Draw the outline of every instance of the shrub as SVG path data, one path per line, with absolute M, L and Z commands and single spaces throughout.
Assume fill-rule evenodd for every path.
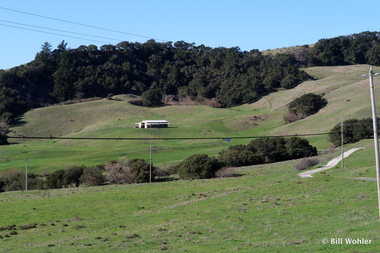
M 24 172 L 20 170 L 15 169 L 5 172 L 3 172 L 0 178 L 0 192 L 3 191 L 12 191 L 25 190 L 25 174 Z M 39 178 L 34 174 L 32 173 L 28 173 L 28 190 L 43 189 L 43 180 Z
M 154 176 L 159 178 L 164 177 L 170 176 L 171 173 L 170 173 L 168 169 L 158 168 L 160 167 L 155 167 L 154 170 Z
M 179 175 L 182 179 L 200 179 L 211 178 L 215 176 L 215 172 L 222 167 L 222 163 L 221 163 L 215 158 L 210 157 L 204 154 L 196 154 L 186 159 L 180 164 L 178 169 Z
M 263 163 L 263 161 L 262 157 L 249 150 L 245 149 L 241 150 L 232 148 L 235 146 L 231 146 L 228 150 L 224 151 L 224 150 L 219 153 L 219 160 L 226 166 L 232 166 L 236 167 L 241 166 L 245 166 L 259 164 Z
M 205 105 L 215 108 L 219 108 L 221 107 L 221 103 L 218 102 L 216 98 L 211 98 L 213 99 L 205 99 L 203 103 Z
M 300 171 L 304 170 L 309 169 L 315 165 L 319 163 L 319 159 L 317 158 L 304 158 L 306 159 L 302 159 L 296 166 L 296 168 L 299 172 Z
M 290 159 L 298 159 L 298 158 L 314 156 L 318 153 L 316 148 L 310 145 L 308 140 L 297 137 L 292 137 L 287 139 L 286 138 L 286 143 L 285 145 L 287 149 L 288 153 Z
M 0 178 L 0 192 L 4 192 L 4 190 L 5 182 L 3 178 Z
M 25 190 L 25 173 L 20 170 L 16 169 L 12 169 L 14 170 L 7 171 L 2 173 L 3 189 L 5 191 L 14 191 Z
M 64 179 L 65 174 L 65 170 L 57 170 L 48 175 L 46 179 L 46 185 L 48 189 L 55 189 L 62 188 L 65 186 Z
M 219 160 L 226 166 L 245 166 L 258 164 L 275 162 L 313 156 L 317 155 L 317 149 L 309 144 L 308 140 L 297 137 L 286 138 L 282 137 L 265 137 L 253 140 L 247 145 L 238 145 L 229 147 L 227 150 L 224 150 L 219 153 Z
M 231 167 L 224 167 L 220 169 L 215 172 L 215 177 L 218 178 L 234 177 L 235 169 Z
M 131 161 L 131 169 L 132 175 L 133 173 L 134 182 L 140 183 L 149 182 L 150 178 L 150 164 L 146 162 L 142 159 L 135 159 Z M 152 166 L 152 178 L 153 176 L 154 169 Z
M 178 169 L 180 164 L 174 164 L 176 165 L 171 165 L 166 168 L 166 170 L 169 175 L 178 174 Z
M 106 177 L 109 182 L 114 184 L 118 184 L 133 183 L 134 179 L 133 175 L 132 174 L 130 166 L 130 162 L 125 160 L 123 160 L 112 163 L 106 165 L 105 168 L 107 172 L 107 176 Z
M 343 122 L 343 140 L 344 144 L 349 143 L 353 143 L 363 139 L 369 138 L 373 137 L 373 123 L 372 118 L 365 118 L 360 120 L 355 118 L 356 119 L 350 119 Z M 341 145 L 341 123 L 335 125 L 329 134 L 329 139 L 334 145 L 339 146 Z
M 289 158 L 288 152 L 286 146 L 285 147 L 286 142 L 285 138 L 281 137 L 265 137 L 257 139 L 256 139 L 250 142 L 247 146 L 248 150 L 249 150 L 262 157 L 263 163 L 270 163 L 280 161 L 288 160 Z
M 322 108 L 327 105 L 327 100 L 320 95 L 318 95 L 311 93 L 307 93 L 298 98 L 294 100 L 290 103 L 288 108 L 289 112 L 290 113 L 284 116 L 284 120 L 289 123 L 297 120 L 302 119 L 308 116 L 316 113 Z
M 63 177 L 63 184 L 66 188 L 66 186 L 71 186 L 76 185 L 74 186 L 79 187 L 81 181 L 80 179 L 83 174 L 83 172 L 86 167 L 84 166 L 75 166 L 65 170 Z
M 298 115 L 297 113 L 293 112 L 288 112 L 283 118 L 286 123 L 291 123 L 299 120 L 305 117 L 302 116 L 304 115 Z
M 130 161 L 125 159 L 106 165 L 106 170 L 108 174 L 107 179 L 112 183 L 118 184 L 131 183 L 138 183 L 149 182 L 150 176 L 150 167 L 149 163 L 147 163 L 142 159 L 135 159 Z M 154 174 L 154 167 L 152 167 L 152 177 Z
M 157 107 L 162 106 L 162 95 L 160 90 L 158 89 L 149 89 L 147 90 L 141 94 L 141 97 L 143 105 L 147 107 Z
M 80 178 L 80 181 L 85 184 L 91 186 L 96 186 L 103 185 L 105 180 L 103 173 L 104 169 L 103 166 L 93 166 L 95 167 L 90 167 L 84 168 L 83 173 Z
M 113 100 L 113 98 L 111 97 L 115 96 L 111 93 L 110 92 L 107 96 L 107 100 Z
M 261 156 L 263 162 L 268 163 L 281 161 L 300 158 L 305 157 L 313 156 L 317 155 L 317 149 L 309 144 L 309 142 L 305 139 L 298 137 L 285 138 L 281 137 L 264 137 L 262 138 L 256 139 L 250 142 L 247 146 L 248 149 L 256 154 Z
M 7 136 L 3 134 L 0 132 L 0 145 L 9 145 L 10 144 L 7 139 Z
M 7 134 L 11 131 L 9 130 L 10 126 L 10 123 L 12 115 L 11 113 L 7 112 L 6 112 L 2 114 L 0 120 L 0 145 L 8 145 L 10 144 L 7 139 Z

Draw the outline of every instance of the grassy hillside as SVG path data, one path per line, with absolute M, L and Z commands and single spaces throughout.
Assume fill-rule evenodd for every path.
M 36 109 L 25 114 L 20 125 L 12 129 L 15 135 L 69 137 L 138 137 L 147 138 L 156 137 L 169 138 L 173 137 L 220 138 L 216 140 L 116 141 L 84 140 L 32 140 L 12 139 L 19 144 L 0 147 L 0 170 L 15 168 L 24 168 L 24 159 L 28 158 L 31 171 L 40 172 L 53 170 L 73 165 L 93 165 L 105 163 L 123 157 L 148 159 L 150 145 L 156 150 L 153 157 L 155 165 L 175 163 L 195 153 L 203 153 L 214 155 L 231 145 L 248 143 L 251 139 L 234 139 L 233 137 L 319 133 L 326 133 L 342 119 L 371 117 L 368 80 L 360 75 L 368 73 L 369 66 L 365 65 L 352 66 L 307 68 L 306 71 L 318 80 L 308 81 L 291 90 L 282 90 L 267 96 L 255 103 L 227 109 L 220 109 L 203 106 L 170 106 L 158 108 L 145 108 L 132 105 L 127 102 L 131 98 L 125 95 L 115 96 L 113 100 L 106 99 L 69 105 L 60 105 Z M 308 92 L 324 94 L 329 104 L 318 113 L 303 120 L 286 125 L 283 120 L 283 116 L 287 111 L 287 105 L 296 98 Z M 133 124 L 144 119 L 165 119 L 172 123 L 171 128 L 165 129 L 134 129 Z M 306 137 L 320 149 L 329 148 L 330 144 L 325 135 Z M 232 137 L 232 142 L 222 141 L 227 137 Z M 379 94 L 380 89 L 376 87 L 376 93 Z
M 265 55 L 285 54 L 290 53 L 291 53 L 295 51 L 301 50 L 305 49 L 305 45 L 304 45 L 300 46 L 295 46 L 272 49 L 268 49 L 261 52 Z M 310 44 L 312 45 L 306 45 L 307 46 L 310 48 L 314 47 L 315 44 Z
M 237 168 L 235 172 L 239 177 L 220 179 L 186 181 L 181 180 L 148 184 L 118 185 L 73 188 L 44 191 L 12 192 L 0 194 L 1 209 L 0 218 L 0 252 L 253 252 L 379 252 L 380 240 L 376 182 L 352 179 L 362 177 L 375 177 L 373 140 L 364 140 L 344 148 L 365 147 L 345 159 L 345 169 L 339 164 L 334 168 L 317 174 L 312 178 L 299 178 L 295 166 L 299 160 L 256 166 Z M 368 71 L 368 66 L 349 66 L 347 67 L 311 68 L 306 70 L 319 80 L 306 82 L 293 90 L 281 91 L 266 97 L 256 103 L 228 109 L 218 109 L 202 106 L 181 107 L 177 106 L 150 109 L 129 105 L 127 96 L 118 96 L 113 100 L 101 100 L 72 105 L 65 105 L 36 109 L 27 113 L 23 119 L 24 123 L 13 129 L 17 134 L 31 136 L 112 137 L 203 137 L 246 136 L 326 132 L 343 119 L 370 117 L 368 80 L 360 76 Z M 148 151 L 150 144 L 158 150 L 153 154 L 154 163 L 165 164 L 176 162 L 194 153 L 205 153 L 214 154 L 230 145 L 249 142 L 249 139 L 235 139 L 230 143 L 220 140 L 132 141 L 88 141 L 54 140 L 17 140 L 19 144 L 0 147 L 0 170 L 25 167 L 23 159 L 29 158 L 29 168 L 34 171 L 54 170 L 72 164 L 99 164 L 123 157 L 148 159 Z M 318 114 L 286 126 L 282 120 L 287 104 L 295 98 L 309 92 L 324 93 L 330 103 Z M 133 129 L 132 124 L 143 119 L 168 119 L 174 126 L 168 129 Z M 320 149 L 330 147 L 326 135 L 307 138 Z M 340 149 L 320 157 L 320 166 L 339 155 Z M 347 244 L 345 240 L 358 238 L 372 241 L 367 244 Z M 342 238 L 343 244 L 331 244 L 332 238 Z
M 5 193 L 0 195 L 2 206 L 0 221 L 2 229 L 8 227 L 13 229 L 0 231 L 1 244 L 0 252 L 159 252 L 165 250 L 169 252 L 365 252 L 377 252 L 380 248 L 380 239 L 375 182 L 349 179 L 346 177 L 374 176 L 373 163 L 373 150 L 371 141 L 362 141 L 356 145 L 367 147 L 346 159 L 346 166 L 343 172 L 340 167 L 318 174 L 312 178 L 300 179 L 294 167 L 298 160 L 272 164 L 240 168 L 235 171 L 242 176 L 236 178 L 170 182 L 133 185 L 118 185 L 90 188 L 74 188 L 57 190 Z M 340 245 L 330 243 L 331 238 L 363 238 L 373 241 L 369 244 L 350 245 L 345 243 Z M 338 154 L 329 154 L 320 158 L 324 162 Z M 322 243 L 324 238 L 328 240 L 327 244 Z M 360 166 L 355 162 L 361 160 Z

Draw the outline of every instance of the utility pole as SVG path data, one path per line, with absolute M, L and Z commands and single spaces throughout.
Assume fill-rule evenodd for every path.
M 341 168 L 344 169 L 344 141 L 343 126 L 343 118 L 341 118 L 341 155 L 342 157 Z
M 378 199 L 379 217 L 380 219 L 380 172 L 379 151 L 378 137 L 377 120 L 376 111 L 375 96 L 374 92 L 373 75 L 373 70 L 371 65 L 369 73 L 369 82 L 371 99 L 372 113 L 373 125 L 374 139 L 375 157 L 376 165 L 377 185 Z M 379 73 L 375 74 L 378 75 L 378 74 Z
M 29 190 L 28 189 L 28 160 L 30 159 L 25 159 L 25 191 Z
M 151 184 L 152 180 L 152 146 L 150 146 L 150 163 L 149 164 L 150 168 L 149 166 L 150 170 L 150 176 L 149 181 Z

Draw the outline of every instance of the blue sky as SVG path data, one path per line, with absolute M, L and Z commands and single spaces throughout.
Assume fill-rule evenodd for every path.
M 306 0 L 274 0 L 270 1 L 254 0 L 195 0 L 191 1 L 169 0 L 74 0 L 58 1 L 33 0 L 1 0 L 0 5 L 0 69 L 5 69 L 32 61 L 44 42 L 49 42 L 54 49 L 64 39 L 70 48 L 76 48 L 81 45 L 93 44 L 99 46 L 106 44 L 116 44 L 121 41 L 133 41 L 144 42 L 150 38 L 154 39 L 158 42 L 170 41 L 175 42 L 181 40 L 198 45 L 203 44 L 210 47 L 239 47 L 244 51 L 255 49 L 264 50 L 299 45 L 312 44 L 323 38 L 328 38 L 367 31 L 380 31 L 379 12 L 379 2 L 374 0 L 361 1 L 329 0 L 310 1 Z M 26 14 L 21 12 L 25 12 L 118 31 L 123 33 L 106 31 Z M 71 34 L 38 28 L 31 26 L 36 26 L 67 31 L 95 36 L 104 37 L 100 38 Z M 61 34 L 56 35 L 31 31 L 30 29 Z M 21 27 L 29 30 L 22 29 L 14 27 Z

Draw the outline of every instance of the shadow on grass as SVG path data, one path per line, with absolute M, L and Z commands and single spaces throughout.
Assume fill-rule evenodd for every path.
M 241 177 L 245 175 L 246 174 L 233 174 L 232 178 L 233 177 Z
M 158 182 L 169 182 L 181 180 L 179 178 L 175 177 L 160 177 L 162 178 L 157 178 L 153 181 Z

